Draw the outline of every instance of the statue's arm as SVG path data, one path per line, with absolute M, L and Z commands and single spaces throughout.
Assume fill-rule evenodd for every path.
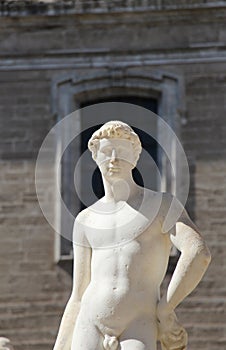
M 160 301 L 159 306 L 159 311 L 168 312 L 173 311 L 176 307 L 197 285 L 203 276 L 211 260 L 211 256 L 208 248 L 204 240 L 194 224 L 188 216 L 185 210 L 176 224 L 174 233 L 169 236 L 174 245 L 181 253 L 180 257 L 167 290 Z
M 58 334 L 54 348 L 54 350 L 71 350 L 71 346 L 72 340 L 76 319 L 80 309 L 80 305 L 82 296 L 88 285 L 90 281 L 91 269 L 91 248 L 85 246 L 73 244 L 74 256 L 73 279 L 73 286 L 71 295 L 65 309 L 61 322 Z M 73 231 L 73 236 L 78 232 L 80 225 L 76 225 L 76 220 Z
M 167 290 L 160 300 L 157 306 L 158 332 L 158 338 L 161 343 L 162 350 L 167 350 L 172 348 L 185 349 L 187 348 L 187 334 L 185 330 L 178 320 L 174 311 L 177 306 L 198 284 L 205 272 L 210 262 L 211 258 L 209 250 L 201 235 L 184 210 L 180 218 L 176 224 L 175 229 L 170 236 L 171 241 L 181 253 L 180 257 Z

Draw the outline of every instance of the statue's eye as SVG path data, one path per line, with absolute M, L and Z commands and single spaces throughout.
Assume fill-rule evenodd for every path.
M 128 152 L 128 150 L 124 147 L 118 147 L 117 152 L 119 155 L 122 155 Z
M 106 148 L 101 149 L 101 152 L 106 156 L 111 156 L 112 152 L 112 149 L 108 147 L 104 147 Z

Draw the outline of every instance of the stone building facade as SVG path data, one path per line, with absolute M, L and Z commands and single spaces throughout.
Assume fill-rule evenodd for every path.
M 101 99 L 113 99 L 118 96 L 154 99 L 158 102 L 158 114 L 176 115 L 176 128 L 188 158 L 191 180 L 188 208 L 190 214 L 208 242 L 212 255 L 212 263 L 204 279 L 199 286 L 178 308 L 178 315 L 189 332 L 189 349 L 224 350 L 226 345 L 226 211 L 226 119 L 225 115 L 226 101 L 226 1 L 182 0 L 126 0 L 96 1 L 92 0 L 56 1 L 5 1 L 0 3 L 1 20 L 0 25 L 0 135 L 0 168 L 1 203 L 0 210 L 0 332 L 11 339 L 17 350 L 46 350 L 52 348 L 61 316 L 71 288 L 71 277 L 69 272 L 70 258 L 61 259 L 55 234 L 43 216 L 37 200 L 35 186 L 35 167 L 37 154 L 44 138 L 55 122 L 83 104 Z M 43 171 L 43 181 L 46 187 L 45 200 L 51 204 L 53 169 L 48 168 Z

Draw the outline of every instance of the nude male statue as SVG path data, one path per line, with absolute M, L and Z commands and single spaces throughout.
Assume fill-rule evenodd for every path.
M 132 173 L 141 152 L 141 146 L 138 136 L 127 124 L 117 121 L 112 121 L 105 124 L 91 136 L 88 146 L 102 174 L 105 193 L 104 197 L 80 213 L 75 220 L 73 235 L 74 247 L 74 268 L 73 289 L 62 319 L 54 350 L 155 350 L 159 339 L 163 350 L 179 350 L 186 349 L 187 341 L 187 334 L 174 313 L 176 307 L 196 286 L 205 272 L 210 261 L 210 253 L 202 237 L 184 210 L 175 224 L 167 233 L 162 228 L 173 198 L 170 194 L 158 193 L 138 186 L 133 180 Z M 166 293 L 160 298 L 160 286 L 166 272 L 170 251 L 172 245 L 182 252 Z M 180 206 L 179 201 L 175 201 L 174 206 Z

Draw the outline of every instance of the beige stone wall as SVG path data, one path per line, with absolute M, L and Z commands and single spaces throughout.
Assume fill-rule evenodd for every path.
M 46 16 L 42 13 L 28 15 L 20 12 L 15 15 L 6 14 L 1 18 L 0 65 L 0 153 L 1 157 L 0 186 L 1 207 L 0 212 L 0 279 L 0 334 L 11 338 L 17 350 L 44 350 L 51 349 L 57 331 L 59 320 L 71 289 L 71 278 L 54 260 L 54 234 L 42 215 L 36 199 L 34 178 L 35 162 L 38 150 L 44 137 L 55 121 L 53 101 L 53 87 L 56 80 L 63 76 L 78 78 L 83 75 L 96 75 L 119 69 L 157 73 L 163 71 L 179 75 L 183 78 L 185 91 L 184 101 L 186 106 L 181 118 L 181 139 L 188 157 L 191 174 L 191 187 L 188 205 L 189 211 L 209 244 L 213 256 L 213 260 L 208 272 L 196 291 L 178 308 L 178 313 L 189 332 L 189 349 L 224 350 L 226 343 L 226 297 L 226 246 L 225 242 L 226 164 L 226 134 L 225 104 L 226 82 L 225 19 L 226 7 L 217 8 L 217 6 L 193 6 L 193 9 L 172 10 L 121 11 L 116 14 L 106 11 L 101 14 L 56 14 Z
M 224 117 L 225 109 L 225 74 L 219 71 L 220 66 L 208 65 L 205 75 L 197 69 L 197 73 L 191 73 L 187 79 L 187 123 L 184 127 L 182 137 L 187 154 L 190 160 L 191 174 L 190 208 L 196 223 L 202 232 L 210 247 L 212 255 L 212 262 L 207 274 L 198 287 L 180 308 L 181 319 L 190 326 L 190 333 L 194 339 L 191 344 L 191 349 L 200 349 L 204 348 L 223 349 L 226 343 L 225 334 L 226 305 L 225 300 L 225 261 L 226 251 L 224 222 L 225 224 L 226 184 L 226 162 L 225 125 L 226 121 Z

